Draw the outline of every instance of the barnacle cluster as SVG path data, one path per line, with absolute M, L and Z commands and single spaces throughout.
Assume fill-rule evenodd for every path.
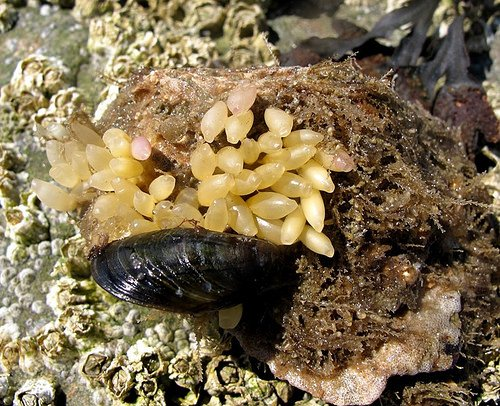
M 178 190 L 175 199 L 170 199 L 177 182 L 171 173 L 150 174 L 143 164 L 151 156 L 152 145 L 144 135 L 133 138 L 119 128 L 110 128 L 101 136 L 89 126 L 73 120 L 68 129 L 56 124 L 47 130 L 54 137 L 46 143 L 47 156 L 51 166 L 49 174 L 55 181 L 68 190 L 39 179 L 33 181 L 33 190 L 44 203 L 57 210 L 69 211 L 92 199 L 92 215 L 98 222 L 108 222 L 110 233 L 107 239 L 114 240 L 127 236 L 160 229 L 200 226 L 210 230 L 222 232 L 229 228 L 239 234 L 259 237 L 278 244 L 291 245 L 299 240 L 314 252 L 331 257 L 335 251 L 328 237 L 322 233 L 325 221 L 325 208 L 321 192 L 332 193 L 335 187 L 328 171 L 349 171 L 354 168 L 352 159 L 340 146 L 329 154 L 316 147 L 323 139 L 323 134 L 307 129 L 293 130 L 293 116 L 278 108 L 270 107 L 264 111 L 264 120 L 268 130 L 254 139 L 247 137 L 254 123 L 254 115 L 251 109 L 257 94 L 256 86 L 243 85 L 231 90 L 226 101 L 217 101 L 203 116 L 200 127 L 203 138 L 191 153 L 190 165 L 193 176 L 200 181 L 196 189 L 188 187 Z M 214 152 L 211 145 L 224 129 L 228 144 Z

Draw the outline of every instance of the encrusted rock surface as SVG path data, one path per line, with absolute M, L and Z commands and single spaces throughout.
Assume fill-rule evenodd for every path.
M 470 311 L 479 293 L 489 302 L 491 274 L 498 270 L 498 251 L 493 247 L 497 230 L 489 210 L 489 199 L 457 136 L 427 114 L 399 99 L 387 84 L 361 75 L 349 62 L 340 64 L 325 63 L 308 68 L 257 68 L 241 70 L 161 70 L 142 73 L 132 80 L 96 125 L 100 132 L 115 125 L 133 135 L 144 135 L 151 141 L 154 150 L 151 170 L 170 170 L 184 187 L 193 183 L 188 166 L 189 156 L 200 137 L 199 123 L 204 112 L 217 100 L 225 98 L 229 90 L 242 83 L 251 82 L 257 87 L 257 99 L 254 105 L 255 121 L 260 121 L 265 108 L 275 106 L 289 111 L 300 125 L 328 135 L 319 147 L 328 150 L 341 143 L 354 158 L 358 168 L 349 174 L 333 174 L 337 189 L 327 203 L 326 233 L 334 243 L 337 253 L 330 261 L 305 252 L 298 264 L 302 279 L 296 291 L 273 295 L 264 305 L 246 304 L 242 323 L 233 331 L 249 353 L 268 363 L 275 375 L 321 398 L 339 405 L 372 403 L 380 396 L 390 376 L 445 370 L 453 366 L 461 347 L 459 313 L 463 299 L 465 312 Z M 89 240 L 107 232 L 86 219 L 82 229 Z

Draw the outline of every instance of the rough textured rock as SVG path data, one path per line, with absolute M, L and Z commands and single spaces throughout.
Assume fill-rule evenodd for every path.
M 489 197 L 480 183 L 472 164 L 467 160 L 458 136 L 426 113 L 404 102 L 382 81 L 364 77 L 347 62 L 342 64 L 325 63 L 307 68 L 258 68 L 243 70 L 161 70 L 141 73 L 131 81 L 96 127 L 100 132 L 114 125 L 134 136 L 145 135 L 155 147 L 150 171 L 169 170 L 177 177 L 179 187 L 194 184 L 188 167 L 189 154 L 201 138 L 199 123 L 205 111 L 237 85 L 249 80 L 259 89 L 254 111 L 256 122 L 262 119 L 264 109 L 273 105 L 294 114 L 296 124 L 328 135 L 321 147 L 327 150 L 342 144 L 355 160 L 358 168 L 350 173 L 333 175 L 337 190 L 327 202 L 327 226 L 324 231 L 334 243 L 337 254 L 330 260 L 305 251 L 296 264 L 302 281 L 295 291 L 284 291 L 246 307 L 242 321 L 234 333 L 249 353 L 268 363 L 276 375 L 313 394 L 336 404 L 368 404 L 379 396 L 389 376 L 444 370 L 452 367 L 460 348 L 458 311 L 463 300 L 462 317 L 469 319 L 472 311 L 489 312 L 494 299 L 491 276 L 498 273 L 498 228 L 489 210 Z M 83 220 L 83 233 L 92 241 L 107 230 L 99 230 L 88 218 Z M 477 325 L 468 321 L 462 331 L 467 337 Z

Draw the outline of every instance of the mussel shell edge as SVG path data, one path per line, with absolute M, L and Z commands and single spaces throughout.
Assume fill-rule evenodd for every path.
M 293 284 L 296 278 L 294 249 L 286 246 L 278 246 L 270 242 L 256 238 L 233 234 L 209 231 L 201 228 L 176 228 L 151 232 L 125 238 L 111 243 L 93 252 L 90 259 L 93 278 L 105 290 L 119 299 L 145 306 L 175 312 L 196 314 L 220 309 L 255 298 L 268 291 Z

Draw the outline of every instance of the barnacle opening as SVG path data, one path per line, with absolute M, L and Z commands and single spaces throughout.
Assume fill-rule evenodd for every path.
M 54 126 L 48 130 L 52 137 L 46 144 L 47 157 L 51 166 L 49 173 L 59 186 L 37 179 L 33 181 L 32 188 L 43 203 L 57 210 L 69 211 L 79 207 L 89 206 L 90 216 L 94 221 L 106 225 L 106 243 L 129 236 L 161 229 L 198 226 L 215 231 L 226 231 L 230 229 L 239 234 L 258 237 L 280 245 L 289 245 L 299 241 L 318 254 L 332 257 L 335 251 L 329 238 L 322 232 L 325 222 L 325 209 L 322 193 L 332 193 L 335 188 L 329 171 L 347 172 L 353 169 L 354 162 L 341 145 L 326 151 L 317 146 L 324 140 L 324 135 L 307 128 L 294 129 L 294 116 L 276 107 L 266 107 L 262 117 L 254 117 L 252 107 L 259 93 L 253 84 L 241 84 L 228 93 L 226 102 L 219 100 L 204 114 L 199 125 L 201 137 L 188 158 L 191 172 L 196 181 L 191 188 L 185 181 L 176 186 L 177 180 L 170 171 L 164 171 L 155 166 L 153 148 L 148 138 L 141 136 L 132 137 L 117 127 L 108 128 L 101 136 L 90 124 L 75 117 L 67 127 Z M 261 131 L 264 123 L 267 131 Z

